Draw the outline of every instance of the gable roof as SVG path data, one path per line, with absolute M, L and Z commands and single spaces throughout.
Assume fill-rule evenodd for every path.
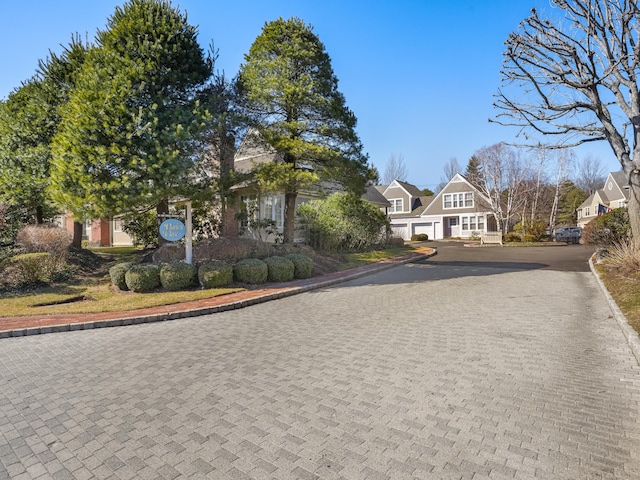
M 602 190 L 607 192 L 607 196 L 610 202 L 611 201 L 620 199 L 629 200 L 629 188 L 627 175 L 621 171 L 616 172 L 610 172 L 606 180 Z
M 377 206 L 382 207 L 390 207 L 391 203 L 383 196 L 378 187 L 379 186 L 368 186 L 365 192 L 362 196 L 362 198 Z
M 259 164 L 272 162 L 283 158 L 274 148 L 262 139 L 259 133 L 251 128 L 243 139 L 234 156 L 234 170 L 240 173 L 247 173 L 251 171 L 254 164 Z
M 442 201 L 436 201 L 439 199 L 445 194 L 447 194 L 451 186 L 455 184 L 463 184 L 464 188 L 462 190 L 458 189 L 451 193 L 472 192 L 476 194 L 479 201 L 473 208 L 478 211 L 478 207 L 486 208 L 489 211 L 491 203 L 487 196 L 462 176 L 461 174 L 457 173 L 452 178 L 438 194 L 434 197 L 421 214 L 421 215 L 434 214 L 433 209 L 437 209 L 439 205 L 442 205 Z M 433 206 L 431 213 L 426 212 Z
M 383 196 L 389 188 L 393 188 L 398 187 L 402 188 L 408 195 L 415 198 L 419 197 L 423 195 L 422 191 L 415 186 L 415 185 L 397 180 L 393 180 L 389 185 L 382 186 L 383 190 L 382 189 Z
M 628 180 L 626 174 L 622 171 L 618 171 L 616 172 L 610 172 L 610 174 L 609 174 L 613 179 L 621 190 L 626 186 L 628 185 Z

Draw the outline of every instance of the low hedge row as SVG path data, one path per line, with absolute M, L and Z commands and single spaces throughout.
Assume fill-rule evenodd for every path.
M 213 261 L 202 264 L 199 268 L 180 262 L 163 265 L 155 264 L 141 264 L 123 263 L 117 264 L 110 268 L 109 272 L 111 283 L 121 290 L 130 290 L 136 292 L 146 292 L 151 291 L 161 286 L 166 290 L 182 290 L 198 284 L 203 288 L 215 288 L 227 286 L 234 281 L 241 283 L 254 284 L 261 284 L 267 282 L 286 282 L 294 279 L 302 279 L 310 277 L 313 269 L 313 259 L 301 254 L 290 254 L 285 256 L 272 256 L 263 260 L 251 258 L 240 260 L 234 265 L 221 261 Z

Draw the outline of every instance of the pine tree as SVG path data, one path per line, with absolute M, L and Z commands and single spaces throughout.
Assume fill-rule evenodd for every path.
M 363 192 L 369 169 L 361 143 L 355 131 L 356 117 L 346 105 L 344 96 L 338 91 L 338 81 L 332 69 L 330 58 L 321 42 L 310 26 L 298 18 L 280 19 L 266 24 L 251 47 L 240 70 L 238 86 L 243 109 L 252 126 L 269 145 L 282 155 L 286 168 L 276 169 L 284 175 L 283 182 L 274 177 L 268 181 L 285 189 L 284 242 L 293 242 L 295 203 L 297 195 L 307 178 L 299 178 L 300 182 L 293 181 L 300 170 L 310 167 L 323 178 L 337 179 L 353 192 Z
M 169 2 L 160 0 L 132 0 L 117 9 L 108 20 L 106 29 L 97 33 L 97 46 L 90 51 L 68 102 L 63 109 L 60 132 L 54 137 L 52 180 L 57 201 L 78 216 L 104 217 L 155 206 L 159 211 L 166 211 L 169 198 L 189 195 L 194 183 L 193 168 L 203 148 L 201 139 L 207 123 L 208 111 L 197 101 L 211 75 L 212 62 L 204 54 L 197 41 L 197 29 L 188 24 L 186 15 L 173 8 Z

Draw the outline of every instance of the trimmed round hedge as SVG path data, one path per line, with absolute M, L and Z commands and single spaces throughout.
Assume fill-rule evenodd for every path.
M 125 273 L 125 281 L 128 289 L 134 292 L 149 292 L 160 286 L 160 266 L 156 264 L 135 264 Z
M 196 268 L 192 265 L 181 262 L 166 264 L 160 269 L 160 281 L 163 288 L 167 290 L 174 291 L 185 289 L 193 285 L 196 274 Z
M 292 261 L 282 256 L 273 256 L 265 259 L 264 260 L 268 268 L 268 274 L 267 279 L 271 282 L 284 282 L 291 281 L 294 277 L 294 273 L 295 267 Z
M 313 260 L 309 257 L 305 255 L 293 253 L 293 254 L 286 255 L 285 259 L 286 258 L 291 261 L 294 265 L 294 278 L 301 279 L 310 278 L 313 268 Z
M 201 265 L 198 270 L 198 277 L 200 285 L 204 288 L 213 288 L 225 286 L 233 282 L 234 272 L 233 266 L 223 261 L 213 261 Z
M 125 278 L 126 272 L 135 264 L 128 262 L 120 263 L 113 266 L 109 269 L 109 272 L 111 283 L 117 287 L 121 290 L 128 290 Z
M 234 267 L 234 277 L 236 281 L 244 283 L 257 284 L 265 283 L 268 277 L 268 268 L 266 263 L 262 260 L 251 258 L 247 258 L 237 262 Z

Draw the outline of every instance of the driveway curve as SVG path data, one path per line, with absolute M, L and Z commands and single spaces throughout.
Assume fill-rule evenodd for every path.
M 569 253 L 582 253 L 581 246 L 549 247 L 547 252 L 502 247 L 479 249 L 433 243 L 439 254 L 427 260 L 401 266 L 347 283 L 233 311 L 165 323 L 4 339 L 0 344 L 0 478 L 106 478 L 321 479 L 640 479 L 640 369 L 591 273 L 576 259 L 575 268 L 563 267 Z

